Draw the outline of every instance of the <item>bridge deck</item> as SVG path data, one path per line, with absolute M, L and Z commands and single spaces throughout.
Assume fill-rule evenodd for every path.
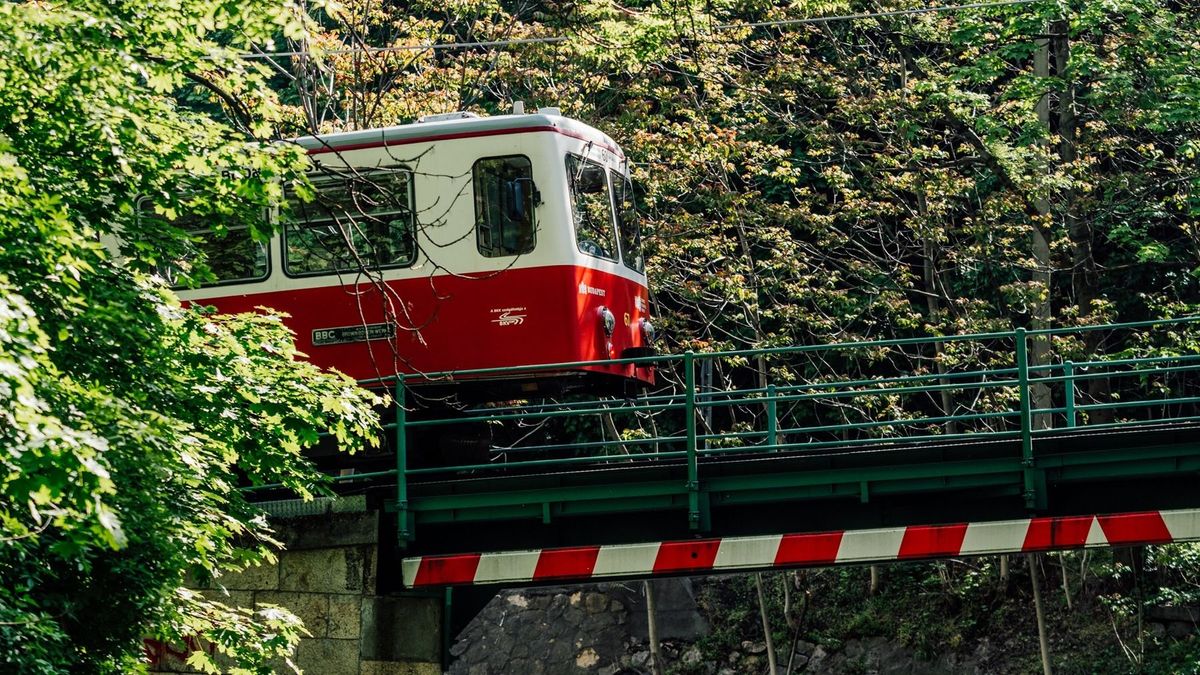
M 424 405 L 420 388 L 461 378 L 518 377 L 525 381 L 582 364 L 559 364 L 393 378 L 396 420 L 389 425 L 394 453 L 361 467 L 368 472 L 334 478 L 342 491 L 368 493 L 394 518 L 397 549 L 412 555 L 761 535 L 1162 509 L 1200 508 L 1200 316 L 1170 321 L 803 346 L 613 360 L 656 368 L 657 387 L 628 398 L 583 394 L 459 407 L 439 415 Z M 485 445 L 476 456 L 447 454 L 446 447 Z
M 964 518 L 989 519 L 1017 517 L 1028 512 L 1023 497 L 1025 473 L 1019 441 L 982 439 L 979 443 L 913 443 L 860 447 L 850 451 L 732 456 L 703 462 L 699 489 L 704 520 L 701 531 L 733 536 L 900 524 L 955 522 Z M 500 548 L 634 542 L 651 537 L 682 538 L 692 534 L 685 517 L 689 495 L 686 462 L 630 461 L 555 473 L 470 476 L 416 483 L 409 487 L 409 506 L 420 536 L 413 541 L 413 551 L 444 552 L 478 550 L 484 543 Z M 1037 435 L 1036 485 L 1044 500 L 1040 513 L 1065 515 L 1200 505 L 1196 489 L 1200 466 L 1200 423 L 1182 423 L 1123 430 L 1058 430 Z

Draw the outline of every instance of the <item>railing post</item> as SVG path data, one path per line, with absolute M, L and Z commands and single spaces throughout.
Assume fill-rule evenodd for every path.
M 774 384 L 767 385 L 767 442 L 773 452 L 778 452 L 777 442 L 777 427 L 778 429 L 777 414 L 776 389 Z
M 1035 478 L 1033 472 L 1034 462 L 1032 442 L 1032 417 L 1029 380 L 1028 346 L 1025 328 L 1017 328 L 1014 332 L 1020 404 L 1020 431 L 1024 487 L 1023 495 L 1028 508 L 1033 508 L 1036 503 Z
M 684 355 L 685 406 L 686 416 L 686 433 L 687 479 L 686 488 L 688 492 L 688 521 L 690 529 L 700 529 L 699 483 L 698 478 L 696 414 L 696 393 L 694 365 L 694 353 L 689 349 Z
M 404 376 L 401 374 L 397 376 L 395 391 L 396 419 L 396 465 L 397 493 L 396 510 L 398 522 L 398 541 L 401 547 L 405 547 L 412 538 L 413 534 L 409 526 L 409 516 L 407 486 L 407 433 L 406 388 Z
M 1074 380 L 1074 363 L 1068 360 L 1063 362 L 1064 370 L 1065 408 L 1066 426 L 1073 429 L 1076 425 L 1076 388 Z

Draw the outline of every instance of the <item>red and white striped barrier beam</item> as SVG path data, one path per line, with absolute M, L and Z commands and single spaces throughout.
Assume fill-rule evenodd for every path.
M 809 566 L 826 566 L 1094 547 L 1157 544 L 1200 540 L 1200 510 L 1177 510 L 1097 515 L 1035 518 L 1015 520 L 777 535 L 701 539 L 645 543 L 413 557 L 402 560 L 403 584 L 410 588 L 462 585 L 516 584 L 545 581 L 585 581 L 616 577 L 643 577 L 687 573 L 707 573 Z

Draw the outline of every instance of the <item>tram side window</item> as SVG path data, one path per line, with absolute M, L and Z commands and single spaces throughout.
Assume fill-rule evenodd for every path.
M 229 283 L 257 281 L 267 277 L 269 270 L 268 246 L 265 242 L 255 240 L 246 225 L 217 229 L 202 226 L 202 218 L 184 216 L 174 221 L 168 221 L 153 212 L 142 211 L 141 217 L 144 222 L 161 223 L 163 227 L 170 227 L 187 232 L 190 250 L 178 259 L 160 262 L 158 272 L 174 288 L 185 288 L 184 277 L 193 275 L 195 263 L 199 258 L 205 261 L 211 275 L 198 278 L 201 287 Z
M 220 232 L 209 229 L 195 230 L 190 233 L 196 248 L 203 252 L 208 266 L 215 278 L 215 283 L 221 283 L 260 280 L 267 276 L 269 263 L 267 243 L 254 240 L 248 226 L 238 226 Z
M 367 170 L 347 168 L 310 177 L 317 194 L 312 202 L 304 202 L 293 194 L 289 195 L 290 215 L 285 225 L 284 246 L 286 253 L 285 270 L 292 275 L 314 275 L 356 270 L 361 268 L 380 269 L 410 266 L 415 260 L 414 217 L 411 172 L 402 168 Z
M 623 262 L 625 266 L 639 273 L 643 273 L 645 268 L 640 229 L 633 197 L 633 187 L 629 179 L 615 172 L 610 172 L 617 211 L 617 218 Z
M 534 210 L 537 200 L 537 193 L 533 183 L 530 159 L 522 155 L 479 159 L 474 165 L 473 172 L 477 245 L 479 251 L 486 257 L 508 256 L 528 253 L 534 249 L 536 235 Z
M 616 261 L 617 248 L 613 222 L 612 204 L 608 179 L 604 168 L 598 164 L 569 155 L 566 162 L 577 242 L 580 251 L 587 254 Z

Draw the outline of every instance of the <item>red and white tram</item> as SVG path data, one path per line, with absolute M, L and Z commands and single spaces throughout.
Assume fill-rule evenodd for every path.
M 555 363 L 582 362 L 652 354 L 653 328 L 649 322 L 647 281 L 625 157 L 613 139 L 586 124 L 561 116 L 555 108 L 535 113 L 482 117 L 461 113 L 428 117 L 414 124 L 297 139 L 313 159 L 315 198 L 307 202 L 290 193 L 280 232 L 266 244 L 253 241 L 247 231 L 195 234 L 218 280 L 178 294 L 185 300 L 234 313 L 264 306 L 287 312 L 300 349 L 320 366 L 335 368 L 356 378 Z M 595 380 L 607 383 L 653 382 L 652 368 L 597 364 L 547 374 L 507 376 L 529 392 L 545 385 Z

